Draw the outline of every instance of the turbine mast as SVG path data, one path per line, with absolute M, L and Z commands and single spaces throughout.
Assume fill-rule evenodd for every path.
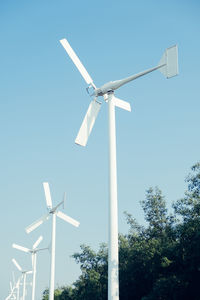
M 119 300 L 119 283 L 118 258 L 118 214 L 117 191 L 117 172 L 116 149 L 116 136 L 115 113 L 115 107 L 114 94 L 110 93 L 108 96 L 108 114 L 109 136 L 109 235 L 108 270 L 108 300 Z

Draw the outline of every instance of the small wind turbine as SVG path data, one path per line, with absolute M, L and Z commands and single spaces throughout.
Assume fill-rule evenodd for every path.
M 49 185 L 46 181 L 43 184 L 45 195 L 47 208 L 49 212 L 33 223 L 26 228 L 26 232 L 29 233 L 34 230 L 39 226 L 46 221 L 52 216 L 52 230 L 51 251 L 51 263 L 50 284 L 50 289 L 49 300 L 53 300 L 54 298 L 54 291 L 55 271 L 55 248 L 56 228 L 56 216 L 71 224 L 76 227 L 78 227 L 80 223 L 72 218 L 68 216 L 60 211 L 57 211 L 58 207 L 64 203 L 64 198 L 59 204 L 54 207 L 52 207 L 52 203 Z
M 19 299 L 19 289 L 21 277 L 21 275 L 18 279 L 16 283 L 14 272 L 12 272 L 13 282 L 13 284 L 10 280 L 10 291 L 11 291 L 9 295 L 5 300 L 12 299 L 20 300 Z
M 114 91 L 125 84 L 147 74 L 156 70 L 160 70 L 164 75 L 165 77 L 170 78 L 178 74 L 177 53 L 177 45 L 171 47 L 166 49 L 158 65 L 154 67 L 139 73 L 120 80 L 113 81 L 106 83 L 99 88 L 96 87 L 91 77 L 66 39 L 62 39 L 60 42 L 72 60 L 84 79 L 88 85 L 87 92 L 94 98 L 91 102 L 85 116 L 75 141 L 78 144 L 82 146 L 86 146 L 88 139 L 93 127 L 102 103 L 97 100 L 99 96 L 103 96 L 104 100 L 108 103 L 108 108 L 109 112 L 108 116 L 109 130 L 109 237 L 108 270 L 108 300 L 118 300 L 119 298 L 118 260 L 118 219 L 117 196 L 117 176 L 116 153 L 116 138 L 115 115 L 115 106 L 131 112 L 130 104 L 124 101 L 119 99 L 114 96 Z
M 16 297 L 16 290 L 15 292 L 16 286 L 15 281 L 13 281 L 13 285 L 11 281 L 10 280 L 10 294 L 4 299 L 6 300 L 17 299 L 18 300 Z
M 32 288 L 32 300 L 36 299 L 35 298 L 35 291 L 36 273 L 36 264 L 37 252 L 48 249 L 49 248 L 41 248 L 39 249 L 37 248 L 42 240 L 44 239 L 42 238 L 44 237 L 40 236 L 37 241 L 36 241 L 31 249 L 15 244 L 12 245 L 13 248 L 20 250 L 24 252 L 29 253 L 31 254 L 32 264 L 33 275 Z
M 13 293 L 17 294 L 13 296 L 15 296 L 17 300 L 19 300 L 19 291 L 21 278 L 21 274 L 17 281 L 16 282 L 14 272 L 12 272 L 13 282 Z M 12 287 L 11 281 L 10 283 L 10 287 Z M 5 299 L 9 299 L 11 298 L 7 298 Z
M 17 291 L 16 293 L 17 295 L 17 300 L 20 300 L 19 295 L 20 288 L 21 276 L 20 276 L 15 284 L 15 287 Z
M 22 273 L 23 279 L 23 291 L 22 300 L 25 300 L 26 290 L 26 278 L 27 274 L 32 274 L 32 270 L 30 271 L 23 270 L 21 267 L 13 257 L 12 261 L 20 272 Z

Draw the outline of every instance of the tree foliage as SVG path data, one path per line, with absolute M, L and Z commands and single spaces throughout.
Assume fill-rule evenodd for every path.
M 145 199 L 141 202 L 147 226 L 141 226 L 130 214 L 124 213 L 129 227 L 129 231 L 126 235 L 119 234 L 119 276 L 120 300 L 178 300 L 186 299 L 195 300 L 200 299 L 200 291 L 199 287 L 200 281 L 200 163 L 196 163 L 191 169 L 191 173 L 186 180 L 188 187 L 182 199 L 180 199 L 173 204 L 174 212 L 173 216 L 168 214 L 165 199 L 161 191 L 157 188 L 148 188 Z M 107 273 L 108 265 L 107 261 L 108 255 L 107 246 L 103 243 L 97 252 L 93 251 L 89 246 L 81 245 L 80 252 L 73 255 L 74 259 L 80 266 L 81 270 L 81 274 L 77 281 L 71 286 L 60 288 L 55 291 L 55 300 L 107 300 Z M 48 289 L 43 293 L 43 300 L 48 300 Z

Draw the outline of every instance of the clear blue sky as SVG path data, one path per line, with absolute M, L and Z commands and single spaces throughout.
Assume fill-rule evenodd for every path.
M 62 199 L 63 192 L 67 191 L 67 203 L 63 211 L 81 222 L 80 229 L 75 228 L 61 220 L 57 219 L 56 268 L 56 285 L 71 284 L 80 274 L 79 267 L 70 256 L 79 250 L 79 244 L 86 243 L 96 250 L 101 242 L 107 242 L 108 208 L 108 148 L 107 125 L 107 107 L 104 103 L 86 148 L 81 148 L 73 143 L 90 100 L 85 90 L 86 84 L 60 44 L 59 39 L 66 37 L 83 62 L 98 87 L 110 80 L 120 79 L 156 65 L 166 48 L 177 43 L 179 48 L 179 76 L 166 80 L 158 70 L 121 88 L 116 94 L 120 98 L 130 102 L 132 106 L 132 113 L 116 109 L 117 128 L 119 231 L 125 233 L 128 229 L 123 214 L 125 210 L 132 214 L 140 223 L 144 223 L 143 214 L 139 203 L 145 196 L 145 191 L 148 187 L 158 185 L 164 193 L 169 207 L 173 201 L 183 196 L 186 186 L 184 180 L 192 165 L 199 160 L 200 146 L 199 130 L 200 124 L 200 83 L 199 79 L 200 61 L 199 57 L 200 49 L 200 6 L 199 1 L 143 1 L 69 1 L 65 0 L 53 1 L 48 0 L 22 1 L 3 0 L 0 4 L 0 35 L 1 39 L 0 64 L 1 68 L 0 77 L 1 86 L 0 91 L 0 180 L 1 222 L 0 231 L 1 241 L 0 298 L 4 299 L 8 294 L 12 270 L 19 276 L 11 261 L 14 256 L 23 268 L 30 268 L 30 257 L 10 247 L 13 242 L 30 248 L 41 233 L 44 237 L 41 247 L 50 244 L 50 221 L 29 235 L 23 229 L 46 212 L 45 199 L 42 185 L 43 181 L 49 181 L 54 204 Z M 49 253 L 41 253 L 38 257 L 38 266 L 36 299 L 40 300 L 42 291 L 49 285 Z

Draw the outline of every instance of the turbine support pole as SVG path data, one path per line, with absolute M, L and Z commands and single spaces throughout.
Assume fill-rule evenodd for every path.
M 18 281 L 17 292 L 17 300 L 20 300 L 19 293 L 20 286 L 20 282 L 21 280 Z
M 51 250 L 51 266 L 50 283 L 49 296 L 49 300 L 54 300 L 54 290 L 55 272 L 55 244 L 56 226 L 56 212 L 53 212 L 52 215 L 52 233 Z
M 27 276 L 26 272 L 24 272 L 23 277 L 23 293 L 22 300 L 25 300 L 26 288 L 26 274 Z
M 118 215 L 117 192 L 117 173 L 116 150 L 116 137 L 115 114 L 115 107 L 114 96 L 113 92 L 108 94 L 108 112 L 109 134 L 109 238 L 108 261 L 108 300 L 119 300 L 119 281 L 118 260 Z
M 35 290 L 36 274 L 36 252 L 33 252 L 32 255 L 32 264 L 33 272 L 32 287 L 32 300 L 35 300 Z

